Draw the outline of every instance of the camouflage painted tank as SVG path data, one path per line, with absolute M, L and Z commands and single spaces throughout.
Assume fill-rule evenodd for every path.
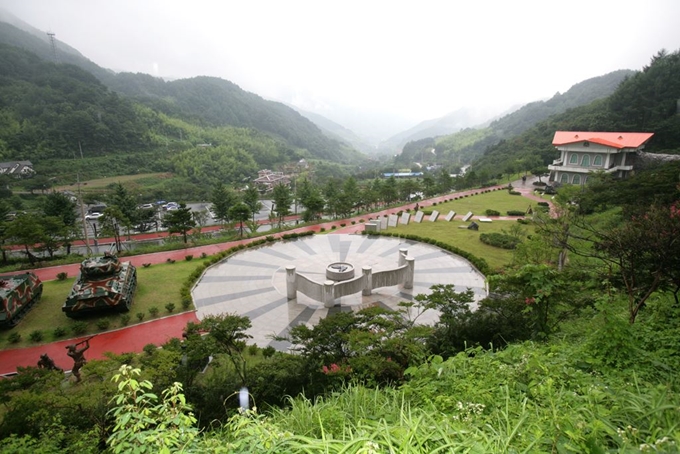
M 15 275 L 6 275 L 0 276 L 0 327 L 5 328 L 10 328 L 16 325 L 30 309 L 34 304 L 38 302 L 42 294 L 43 285 L 39 278 L 34 274 L 29 272 Z
M 112 311 L 127 312 L 130 308 L 136 285 L 136 268 L 129 262 L 120 262 L 116 256 L 109 254 L 97 257 L 89 258 L 81 262 L 80 273 L 61 309 L 69 317 L 76 317 L 80 315 L 98 312 Z

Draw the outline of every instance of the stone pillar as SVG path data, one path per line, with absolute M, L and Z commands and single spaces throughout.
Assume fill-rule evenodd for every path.
M 296 299 L 297 290 L 296 275 L 296 267 L 293 265 L 287 265 L 286 268 L 286 275 L 287 297 L 288 300 Z
M 330 308 L 335 305 L 334 290 L 334 281 L 326 280 L 323 285 L 323 303 L 326 308 Z
M 408 249 L 406 248 L 400 248 L 399 251 L 398 266 L 402 266 L 406 263 L 405 260 L 406 257 L 408 253 Z
M 404 281 L 404 289 L 412 289 L 414 282 L 415 262 L 415 258 L 411 257 L 406 257 L 405 262 L 406 260 L 407 268 Z
M 368 296 L 372 294 L 372 266 L 362 266 L 363 280 L 363 285 L 362 296 Z

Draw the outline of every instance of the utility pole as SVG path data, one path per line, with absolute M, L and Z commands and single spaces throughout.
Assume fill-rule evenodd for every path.
M 49 31 L 48 30 L 47 35 L 49 38 L 52 51 L 55 63 L 58 63 L 57 55 L 56 50 L 56 46 L 55 33 Z
M 82 198 L 81 188 L 79 176 L 79 171 L 78 169 L 77 174 L 78 201 L 80 207 L 82 226 L 86 247 L 88 257 L 92 254 L 92 252 L 90 247 L 88 231 L 85 216 L 85 212 L 83 203 Z M 82 156 L 83 157 L 81 144 L 80 141 L 78 143 L 82 160 Z M 75 151 L 74 153 L 74 162 L 75 160 Z

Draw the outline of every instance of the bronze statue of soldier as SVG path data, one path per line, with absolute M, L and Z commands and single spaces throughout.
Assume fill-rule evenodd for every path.
M 65 347 L 68 350 L 66 354 L 74 360 L 74 365 L 72 369 L 72 373 L 76 378 L 76 382 L 80 382 L 81 380 L 80 370 L 86 363 L 84 352 L 90 348 L 89 341 L 92 338 L 89 338 L 75 344 L 71 344 Z M 77 347 L 82 344 L 85 344 L 85 346 L 81 348 Z

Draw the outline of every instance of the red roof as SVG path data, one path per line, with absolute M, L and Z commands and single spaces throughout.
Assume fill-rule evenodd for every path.
M 572 131 L 556 131 L 553 140 L 552 144 L 557 146 L 586 141 L 620 149 L 625 148 L 636 148 L 640 147 L 650 140 L 654 133 L 622 132 L 594 132 Z

